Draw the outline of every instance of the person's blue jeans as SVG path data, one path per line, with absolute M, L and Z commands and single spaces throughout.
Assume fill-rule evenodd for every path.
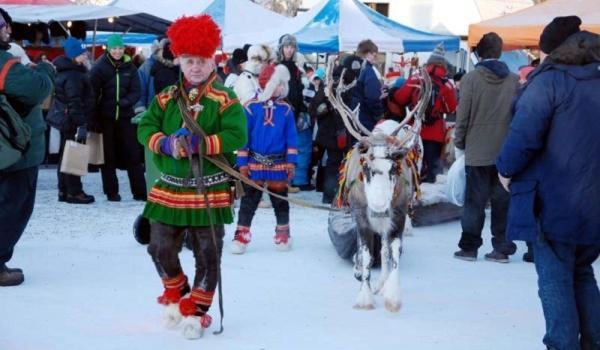
M 542 304 L 546 325 L 546 334 L 543 340 L 548 349 L 565 350 L 600 350 L 600 293 L 593 269 L 592 264 L 600 254 L 600 245 L 593 246 L 568 244 L 550 241 L 540 237 L 533 243 L 536 269 L 538 277 L 539 296 Z

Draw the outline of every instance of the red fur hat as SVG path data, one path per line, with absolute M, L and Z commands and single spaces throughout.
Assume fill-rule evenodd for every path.
M 168 28 L 167 35 L 171 42 L 171 50 L 175 57 L 186 54 L 206 58 L 212 58 L 221 43 L 221 30 L 211 17 L 207 15 L 200 15 L 198 16 L 184 16 L 179 18 Z

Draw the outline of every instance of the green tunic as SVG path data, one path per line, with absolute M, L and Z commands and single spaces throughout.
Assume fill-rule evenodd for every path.
M 188 105 L 201 104 L 202 110 L 195 116 L 198 122 L 208 136 L 202 142 L 202 148 L 207 155 L 223 154 L 231 165 L 235 162 L 234 151 L 244 146 L 247 140 L 247 123 L 244 111 L 233 91 L 214 81 L 214 74 L 200 91 L 199 97 L 192 101 L 187 101 Z M 166 89 L 155 97 L 138 126 L 138 140 L 153 153 L 153 161 L 162 173 L 185 179 L 189 174 L 189 160 L 185 158 L 178 160 L 160 153 L 160 145 L 167 136 L 173 134 L 183 126 L 183 119 L 174 95 L 175 86 Z M 173 186 L 158 179 L 150 191 L 143 215 L 149 219 L 173 226 L 209 226 L 209 219 L 204 194 L 198 194 L 195 188 Z M 227 224 L 233 222 L 233 194 L 228 183 L 209 186 L 207 190 L 210 206 L 213 214 L 214 224 Z M 203 162 L 203 176 L 211 175 L 222 171 L 207 160 Z

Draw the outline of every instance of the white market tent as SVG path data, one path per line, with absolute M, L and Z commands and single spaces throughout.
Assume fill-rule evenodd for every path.
M 202 13 L 209 14 L 221 28 L 223 40 L 223 50 L 229 52 L 248 43 L 259 43 L 250 37 L 240 36 L 240 33 L 245 33 L 250 31 L 269 32 L 276 28 L 285 27 L 292 19 L 278 14 L 248 0 L 197 0 L 193 1 L 183 0 L 174 1 L 170 0 L 153 0 L 151 6 L 144 2 L 137 0 L 117 0 L 112 5 L 136 11 L 143 11 L 171 21 L 183 15 L 197 15 Z
M 459 46 L 459 38 L 455 36 L 438 35 L 417 30 L 395 22 L 371 9 L 358 0 L 323 0 L 309 11 L 291 20 L 284 26 L 267 31 L 249 31 L 237 33 L 232 41 L 238 42 L 265 43 L 272 45 L 277 44 L 277 40 L 284 34 L 291 33 L 297 36 L 300 52 L 328 52 L 351 51 L 355 50 L 358 43 L 366 38 L 374 41 L 382 52 L 395 52 L 432 51 L 439 43 L 443 43 L 447 51 L 458 50 Z
M 15 22 L 25 23 L 57 21 L 62 22 L 79 20 L 88 21 L 88 28 L 94 28 L 98 30 L 120 32 L 155 33 L 160 33 L 164 31 L 170 22 L 159 17 L 153 16 L 142 11 L 137 11 L 110 5 L 106 6 L 84 5 L 78 5 L 68 0 L 0 0 L 0 7 L 6 10 Z

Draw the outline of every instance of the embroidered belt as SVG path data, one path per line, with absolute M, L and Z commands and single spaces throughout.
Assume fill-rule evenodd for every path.
M 170 175 L 165 174 L 161 174 L 160 179 L 167 184 L 179 187 L 196 187 L 196 179 L 190 178 L 192 179 L 175 177 Z M 208 186 L 207 187 L 219 184 L 225 183 L 231 180 L 231 177 L 227 174 L 223 172 L 212 175 L 205 176 L 201 179 L 203 179 L 204 186 Z
M 250 150 L 249 155 L 249 156 L 258 162 L 266 166 L 271 167 L 273 166 L 276 161 L 286 160 L 286 155 L 284 154 L 278 154 L 264 155 L 251 151 Z

